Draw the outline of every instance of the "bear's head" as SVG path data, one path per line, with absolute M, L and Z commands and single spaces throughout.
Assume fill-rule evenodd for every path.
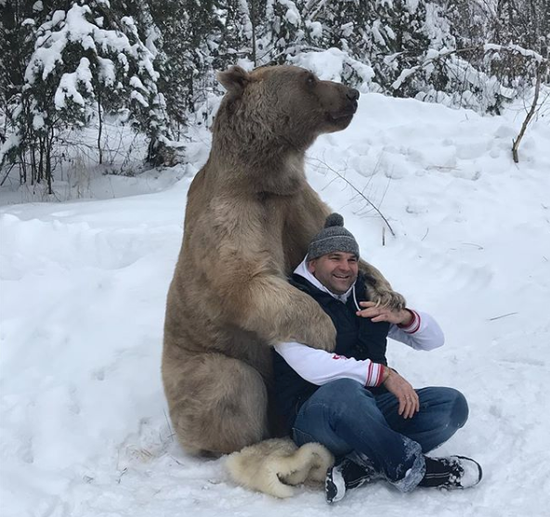
M 335 82 L 319 80 L 312 72 L 299 67 L 283 65 L 283 66 L 260 67 L 249 73 L 237 66 L 230 67 L 227 71 L 218 74 L 218 80 L 228 90 L 220 106 L 213 129 L 215 139 L 218 134 L 231 134 L 232 146 L 242 146 L 247 152 L 273 150 L 278 153 L 286 147 L 303 152 L 320 134 L 333 132 L 345 129 L 350 123 L 357 108 L 358 91 Z

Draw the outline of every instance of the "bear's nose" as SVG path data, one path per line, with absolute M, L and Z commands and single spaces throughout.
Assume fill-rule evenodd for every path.
M 356 89 L 348 89 L 348 91 L 346 95 L 349 100 L 353 101 L 357 101 L 360 95 L 359 91 Z

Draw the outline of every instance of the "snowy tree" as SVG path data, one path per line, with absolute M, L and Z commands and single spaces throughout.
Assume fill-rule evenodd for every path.
M 220 42 L 223 28 L 219 2 L 212 0 L 163 0 L 151 2 L 151 13 L 162 34 L 159 61 L 159 68 L 162 72 L 159 82 L 159 87 L 166 97 L 167 109 L 171 120 L 179 129 L 186 124 L 186 114 L 193 112 L 204 99 L 206 90 L 213 87 L 215 80 L 213 69 L 217 67 L 221 58 Z
M 377 0 L 375 7 L 374 18 L 367 29 L 366 38 L 366 51 L 371 56 L 371 60 L 375 73 L 375 81 L 383 87 L 385 91 L 390 91 L 399 96 L 410 96 L 415 94 L 420 86 L 413 81 L 407 83 L 405 88 L 398 89 L 390 88 L 403 69 L 414 67 L 430 47 L 430 43 L 425 26 L 426 18 L 426 3 L 418 0 L 395 1 Z
M 547 61 L 550 57 L 549 51 L 550 43 L 550 5 L 548 0 L 497 0 L 493 22 L 491 26 L 492 32 L 491 43 L 503 45 L 516 45 L 535 52 L 540 55 Z M 491 60 L 492 71 L 502 78 L 503 82 L 509 86 L 514 87 L 535 75 L 533 63 L 520 58 L 512 52 L 504 55 L 499 55 L 497 60 Z M 548 67 L 545 68 L 546 81 L 550 80 Z
M 226 0 L 219 2 L 218 6 L 221 11 L 219 15 L 224 27 L 221 33 L 220 48 L 218 54 L 218 63 L 225 65 L 233 64 L 238 58 L 247 58 L 254 62 L 256 61 L 256 18 L 253 23 L 252 15 L 258 7 L 256 0 L 249 1 L 245 0 Z
M 333 2 L 316 1 L 310 0 L 306 5 L 309 20 L 319 22 L 323 27 L 322 45 L 339 48 L 357 60 L 371 65 L 375 74 L 374 80 L 379 86 L 381 90 L 398 96 L 407 96 L 416 94 L 420 88 L 421 77 L 417 77 L 412 81 L 402 84 L 402 88 L 396 89 L 391 87 L 403 71 L 416 66 L 430 48 L 432 38 L 444 39 L 441 33 L 430 34 L 427 13 L 427 2 L 419 0 L 376 0 L 372 2 L 364 2 L 360 0 L 340 0 Z
M 289 56 L 295 55 L 300 51 L 305 40 L 305 27 L 300 12 L 296 3 L 290 0 L 267 0 L 265 8 L 265 22 L 263 28 L 263 36 L 260 44 L 262 53 L 262 62 L 274 64 L 276 63 L 281 64 L 286 62 Z
M 184 3 L 170 0 L 161 0 L 154 2 L 150 2 L 151 13 L 155 23 L 159 29 L 161 36 L 159 42 L 159 53 L 156 66 L 160 73 L 158 84 L 159 90 L 165 95 L 167 116 L 177 135 L 186 125 L 187 119 L 186 115 L 190 107 L 188 96 L 189 90 L 188 83 L 191 77 L 187 65 L 187 58 L 188 46 L 185 38 L 180 37 L 187 30 L 188 18 Z
M 26 109 L 26 103 L 22 97 L 25 69 L 33 49 L 33 43 L 37 28 L 45 19 L 44 7 L 41 1 L 31 2 L 20 0 L 0 2 L 0 50 L 1 54 L 0 67 L 0 165 L 9 162 L 13 164 L 17 159 L 21 151 L 26 132 L 24 124 L 16 131 L 16 120 Z M 23 166 L 20 170 L 20 182 L 27 182 L 27 171 L 26 164 L 23 160 Z
M 368 26 L 370 18 L 368 15 L 372 10 L 369 3 L 356 0 L 347 1 L 341 0 L 334 2 L 327 2 L 323 0 L 306 0 L 303 4 L 302 12 L 305 24 L 315 36 L 315 41 L 321 49 L 337 48 L 356 56 L 354 44 L 357 40 L 361 40 L 364 30 Z M 359 50 L 361 54 L 364 49 Z
M 167 138 L 167 129 L 164 123 L 164 98 L 157 90 L 158 73 L 154 68 L 155 50 L 150 40 L 148 47 L 141 39 L 135 20 L 130 16 L 119 16 L 112 8 L 109 0 L 96 0 L 89 2 L 80 1 L 70 2 L 68 10 L 58 9 L 46 14 L 46 20 L 33 32 L 34 48 L 24 72 L 23 85 L 15 118 L 20 142 L 29 153 L 33 172 L 32 181 L 46 179 L 51 193 L 53 145 L 60 131 L 68 127 L 85 127 L 94 119 L 99 123 L 98 147 L 101 151 L 101 131 L 104 112 L 116 114 L 123 120 L 127 120 L 138 130 L 146 132 L 150 138 L 149 158 L 153 157 L 156 147 Z M 22 26 L 36 26 L 33 19 L 22 21 Z
M 548 40 L 542 35 L 534 36 L 547 18 L 549 9 L 546 0 L 508 0 L 493 2 L 478 0 L 467 2 L 456 0 L 440 0 L 427 6 L 428 11 L 442 13 L 449 26 L 448 31 L 454 37 L 445 46 L 437 46 L 432 39 L 431 48 L 421 65 L 428 81 L 418 98 L 469 107 L 479 111 L 499 113 L 503 104 L 532 86 L 538 73 L 545 74 L 548 82 L 548 56 L 544 57 L 544 42 Z

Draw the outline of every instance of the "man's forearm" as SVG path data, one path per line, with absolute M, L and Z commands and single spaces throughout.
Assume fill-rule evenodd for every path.
M 388 335 L 389 338 L 399 341 L 417 350 L 431 350 L 443 346 L 445 340 L 443 331 L 433 317 L 426 313 L 417 311 L 411 311 L 415 316 L 408 326 L 398 325 L 391 325 Z
M 307 381 L 320 386 L 329 382 L 345 378 L 355 380 L 366 386 L 378 386 L 383 382 L 384 366 L 368 359 L 360 360 L 339 355 L 308 347 L 299 343 L 282 343 L 275 346 L 275 349 L 296 372 Z

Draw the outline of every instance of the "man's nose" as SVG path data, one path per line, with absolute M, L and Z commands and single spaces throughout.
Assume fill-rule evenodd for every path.
M 349 271 L 350 269 L 349 263 L 347 261 L 343 261 L 339 263 L 339 269 L 340 269 L 345 272 Z

